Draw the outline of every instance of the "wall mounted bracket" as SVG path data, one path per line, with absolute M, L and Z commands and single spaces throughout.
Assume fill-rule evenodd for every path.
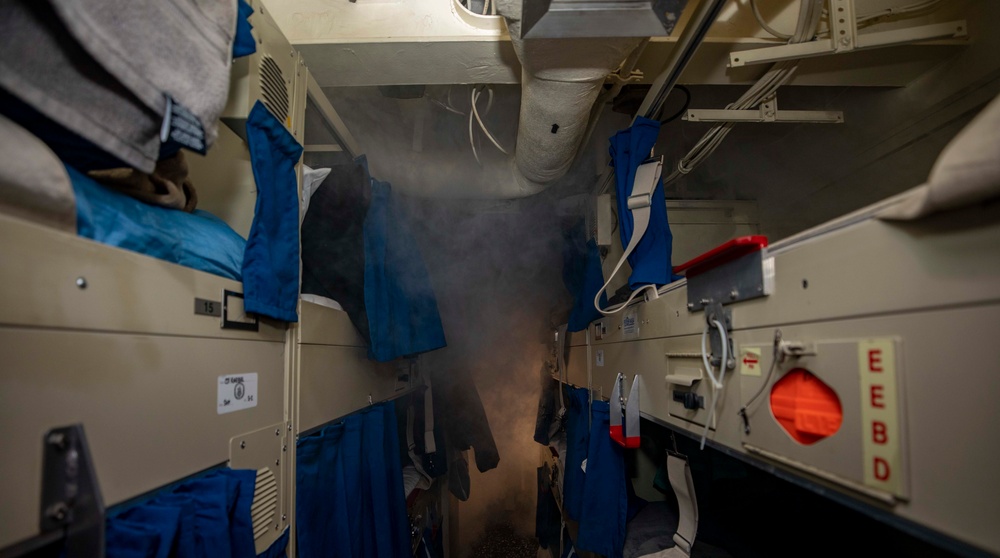
M 802 43 L 792 43 L 784 45 L 732 52 L 730 56 L 729 67 L 735 67 L 823 56 L 859 50 L 892 46 L 938 39 L 963 37 L 967 35 L 968 26 L 966 20 L 959 20 L 886 31 L 858 34 L 854 0 L 829 0 L 830 30 L 829 37 Z
M 757 123 L 844 123 L 843 111 L 786 110 L 778 110 L 776 94 L 761 103 L 757 109 L 740 110 L 736 109 L 688 109 L 683 116 L 683 120 L 695 122 L 744 123 L 744 122 Z
M 82 424 L 51 429 L 43 438 L 42 484 L 38 535 L 6 548 L 0 550 L 0 558 L 36 556 L 63 556 L 67 558 L 103 558 L 105 554 L 105 508 Z

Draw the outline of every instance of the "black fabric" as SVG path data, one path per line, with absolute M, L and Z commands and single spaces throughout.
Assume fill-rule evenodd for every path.
M 545 464 L 537 469 L 537 476 L 538 486 L 536 506 L 536 522 L 535 535 L 541 547 L 545 549 L 558 547 L 561 528 L 561 515 L 553 494 L 551 484 L 551 475 L 549 466 Z
M 364 242 L 364 223 L 370 202 L 370 179 L 364 165 L 356 163 L 334 166 L 330 173 L 313 195 L 301 229 L 302 273 L 302 293 L 324 296 L 340 303 L 366 342 L 370 343 L 370 330 L 364 299 L 365 269 Z
M 500 457 L 489 423 L 475 384 L 465 369 L 434 369 L 432 376 L 434 402 L 435 424 L 444 424 L 450 446 L 461 451 L 474 449 L 476 466 L 480 472 L 485 472 L 494 468 L 498 465 Z
M 129 165 L 105 151 L 93 143 L 47 117 L 5 90 L 0 89 L 0 113 L 29 131 L 41 140 L 65 163 L 82 171 L 128 167 Z
M 461 501 L 467 501 L 470 495 L 471 483 L 469 473 L 468 464 L 462 454 L 456 451 L 453 451 L 448 453 L 451 457 L 451 462 L 448 468 L 448 484 L 449 490 L 455 497 Z
M 558 396 L 559 382 L 550 376 L 543 365 L 541 373 L 541 387 L 534 436 L 536 442 L 543 445 L 549 445 L 551 436 L 553 432 L 553 423 L 559 422 L 558 409 L 559 411 Z

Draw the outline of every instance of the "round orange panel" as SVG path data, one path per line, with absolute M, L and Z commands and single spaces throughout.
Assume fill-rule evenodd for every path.
M 770 403 L 773 415 L 785 431 L 795 440 L 805 445 L 810 445 L 837 432 L 843 421 L 843 414 L 840 401 L 835 391 L 813 374 L 801 367 L 792 370 L 777 382 L 771 390 Z

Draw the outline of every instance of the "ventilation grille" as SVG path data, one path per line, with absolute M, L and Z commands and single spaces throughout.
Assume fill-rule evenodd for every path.
M 255 540 L 261 538 L 269 529 L 277 512 L 278 502 L 278 485 L 276 477 L 269 467 L 264 467 L 257 471 L 254 497 L 251 509 L 252 522 Z
M 281 69 L 271 56 L 265 54 L 262 57 L 259 71 L 262 100 L 267 109 L 281 122 L 285 123 L 289 113 L 289 99 L 288 88 Z

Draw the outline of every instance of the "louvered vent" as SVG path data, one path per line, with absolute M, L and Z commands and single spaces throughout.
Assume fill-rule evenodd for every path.
M 251 510 L 252 522 L 255 540 L 267 533 L 274 520 L 278 505 L 278 485 L 276 477 L 269 467 L 264 467 L 257 471 L 254 497 Z
M 262 56 L 260 67 L 260 83 L 263 103 L 278 120 L 285 123 L 289 113 L 289 99 L 288 88 L 281 69 L 271 56 L 266 54 Z

